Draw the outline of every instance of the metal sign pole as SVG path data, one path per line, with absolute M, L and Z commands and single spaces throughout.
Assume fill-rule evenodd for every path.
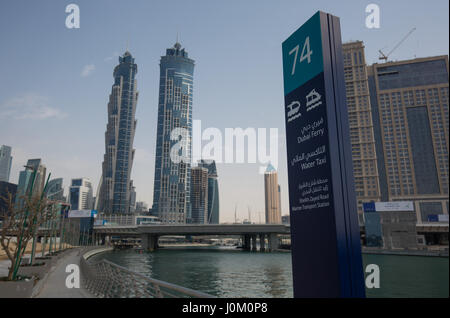
M 354 187 L 353 172 L 344 76 L 339 18 L 319 11 L 282 43 L 284 80 L 286 137 L 288 170 L 294 297 L 365 297 L 364 281 Z

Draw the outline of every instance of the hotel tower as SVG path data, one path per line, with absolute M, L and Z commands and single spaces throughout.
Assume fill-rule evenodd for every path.
M 107 128 L 105 134 L 105 151 L 104 160 L 102 166 L 102 178 L 100 184 L 98 207 L 99 211 L 106 213 L 125 213 L 129 212 L 130 190 L 130 178 L 134 155 L 133 143 L 136 126 L 135 114 L 138 95 L 136 88 L 137 84 L 135 77 L 137 72 L 137 66 L 130 52 L 126 51 L 123 56 L 119 57 L 119 64 L 115 67 L 113 75 L 114 81 L 109 99 L 108 108 L 108 119 Z
M 188 54 L 177 41 L 173 47 L 166 50 L 166 55 L 161 57 L 160 64 L 160 76 L 156 152 L 153 205 L 152 211 L 164 223 L 191 223 L 191 207 L 190 200 L 191 194 L 190 190 L 191 178 L 191 147 L 192 125 L 192 107 L 194 60 L 188 58 Z M 185 139 L 182 145 L 186 159 L 179 162 L 171 160 L 171 153 L 173 146 L 179 143 L 178 139 L 172 140 L 171 135 L 174 129 L 185 131 Z

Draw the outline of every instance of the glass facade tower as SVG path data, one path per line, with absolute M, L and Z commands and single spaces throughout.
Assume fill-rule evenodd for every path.
M 57 178 L 49 181 L 46 194 L 48 199 L 50 200 L 57 201 L 65 201 L 64 194 L 63 182 L 63 178 Z
M 191 220 L 190 188 L 191 176 L 191 151 L 192 119 L 193 80 L 194 60 L 188 58 L 188 54 L 178 41 L 173 47 L 166 50 L 166 55 L 161 57 L 160 64 L 160 77 L 156 149 L 153 205 L 152 210 L 160 219 L 164 223 L 185 223 Z M 170 155 L 172 147 L 180 141 L 171 139 L 171 132 L 177 128 L 183 129 L 187 134 L 183 145 L 185 152 L 185 160 L 178 162 L 172 161 Z
M 46 167 L 42 163 L 42 159 L 29 159 L 26 165 L 24 170 L 19 173 L 19 180 L 17 188 L 16 203 L 22 202 L 23 196 L 28 196 L 32 186 L 32 196 L 38 195 L 39 196 L 44 189 L 46 180 Z M 36 173 L 33 184 L 33 172 L 36 171 Z
M 130 52 L 126 51 L 123 56 L 119 57 L 119 65 L 116 66 L 113 73 L 114 81 L 109 99 L 108 108 L 108 118 L 107 129 L 105 135 L 105 151 L 104 160 L 102 166 L 102 175 L 99 203 L 98 209 L 102 212 L 109 213 L 126 213 L 129 211 L 130 191 L 130 177 L 135 151 L 133 148 L 133 144 L 136 126 L 135 113 L 138 96 L 137 87 L 137 82 L 135 78 L 137 71 L 137 65 Z
M 193 167 L 191 170 L 191 197 L 192 223 L 199 224 L 208 224 L 208 174 L 208 169 L 201 167 Z
M 208 169 L 208 213 L 207 224 L 219 224 L 219 200 L 218 181 L 218 177 L 217 172 L 216 165 L 214 160 L 199 160 L 198 166 Z

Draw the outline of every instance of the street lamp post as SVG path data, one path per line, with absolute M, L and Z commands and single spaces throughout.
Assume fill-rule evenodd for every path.
M 30 260 L 30 265 L 32 265 L 34 261 L 35 256 L 35 252 L 37 239 L 38 227 L 40 226 L 37 226 L 34 230 L 33 240 L 32 244 L 32 248 Z M 51 173 L 49 173 L 48 177 L 43 190 L 41 194 L 40 200 L 38 206 L 38 210 L 39 210 L 41 202 L 42 201 L 47 189 L 48 183 L 50 179 Z M 37 225 L 36 224 L 36 214 L 33 218 L 33 226 Z
M 55 208 L 54 210 L 54 205 L 52 205 L 51 213 L 50 230 L 50 236 L 49 249 L 49 253 L 53 252 L 52 251 L 53 246 L 54 226 L 55 220 L 54 222 L 55 216 L 55 212 L 54 214 Z
M 65 210 L 62 209 L 63 215 L 62 214 L 62 219 L 60 229 L 60 240 L 59 249 L 60 251 L 62 246 L 63 248 L 63 241 L 65 238 L 65 230 L 64 226 L 65 216 Z
M 17 272 L 19 268 L 21 261 L 22 257 L 21 255 L 22 241 L 24 230 L 27 220 L 29 212 L 27 207 L 24 218 L 24 220 L 20 237 L 19 238 L 17 253 L 16 260 L 14 266 L 15 267 L 13 273 L 12 279 L 15 280 L 17 275 Z M 29 200 L 31 200 L 33 188 L 37 172 L 32 166 L 24 166 L 25 168 L 29 168 L 33 169 L 32 180 L 28 196 Z
M 56 252 L 57 242 L 57 238 L 58 220 L 58 209 L 55 209 L 54 218 L 53 234 L 54 242 L 53 248 L 53 252 Z

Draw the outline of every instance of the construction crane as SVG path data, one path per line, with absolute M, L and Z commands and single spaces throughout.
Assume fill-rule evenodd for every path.
M 401 41 L 398 42 L 395 46 L 389 53 L 385 54 L 380 50 L 379 49 L 379 53 L 382 55 L 379 58 L 379 60 L 385 60 L 383 61 L 387 62 L 388 57 L 403 43 L 406 39 L 407 38 L 416 30 L 416 27 L 415 27 L 409 31 L 407 35 L 403 37 Z

